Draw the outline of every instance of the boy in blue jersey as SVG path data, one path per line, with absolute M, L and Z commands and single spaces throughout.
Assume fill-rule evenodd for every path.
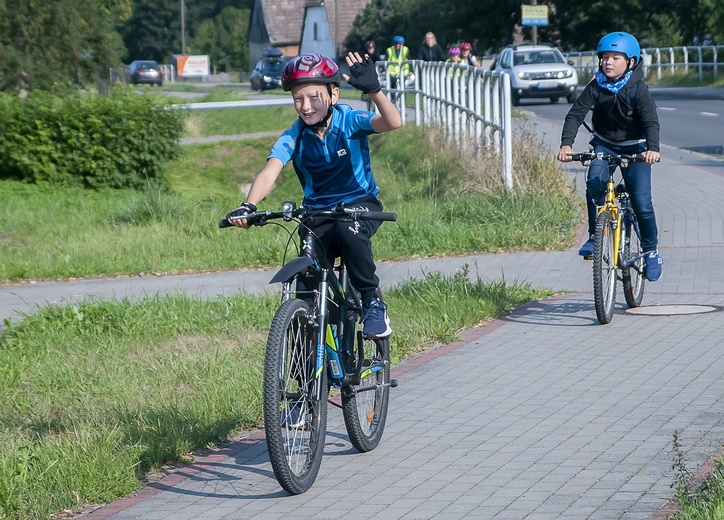
M 344 75 L 345 81 L 370 96 L 380 114 L 353 109 L 347 105 L 338 105 L 341 77 L 338 67 L 330 58 L 316 54 L 301 55 L 288 63 L 282 74 L 282 88 L 291 92 L 299 118 L 274 144 L 265 166 L 254 180 L 246 201 L 227 215 L 227 221 L 239 227 L 248 227 L 245 216 L 256 211 L 256 205 L 266 197 L 285 165 L 291 161 L 304 191 L 303 206 L 314 209 L 331 209 L 342 203 L 350 207 L 363 207 L 373 211 L 382 211 L 382 205 L 377 197 L 379 190 L 370 167 L 368 135 L 398 129 L 401 124 L 401 115 L 381 90 L 374 64 L 366 55 L 364 59 L 357 53 L 348 53 L 345 59 L 350 68 L 350 76 Z M 370 239 L 380 225 L 380 221 L 358 221 L 352 226 L 347 222 L 328 222 L 315 226 L 314 230 L 328 256 L 338 253 L 344 257 L 352 284 L 360 294 L 365 311 L 363 317 L 363 335 L 368 338 L 386 338 L 391 332 L 390 323 L 381 296 Z

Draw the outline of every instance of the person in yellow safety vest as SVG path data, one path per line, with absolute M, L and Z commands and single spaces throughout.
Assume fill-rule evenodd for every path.
M 387 71 L 391 79 L 391 88 L 397 88 L 397 82 L 400 75 L 400 71 L 402 71 L 402 75 L 406 78 L 411 75 L 410 67 L 407 62 L 410 58 L 410 52 L 408 47 L 404 45 L 405 39 L 403 36 L 397 35 L 393 39 L 393 46 L 389 47 L 386 52 L 386 58 L 388 65 Z

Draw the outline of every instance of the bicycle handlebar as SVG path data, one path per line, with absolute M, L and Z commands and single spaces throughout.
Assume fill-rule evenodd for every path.
M 258 211 L 248 214 L 245 218 L 250 225 L 261 226 L 265 224 L 268 220 L 279 219 L 291 220 L 318 217 L 328 217 L 340 220 L 376 220 L 393 222 L 397 220 L 397 214 L 391 212 L 371 211 L 364 208 L 349 208 L 339 204 L 336 208 L 328 210 L 315 210 L 302 207 L 297 208 L 290 211 Z M 219 228 L 235 227 L 225 218 L 219 220 L 218 224 Z
M 638 154 L 629 155 L 627 154 L 623 154 L 619 155 L 600 152 L 581 152 L 579 153 L 570 153 L 566 155 L 571 157 L 573 161 L 577 161 L 582 162 L 594 160 L 604 160 L 618 162 L 624 161 L 639 162 L 644 162 L 645 160 L 642 155 Z
M 583 164 L 587 161 L 598 160 L 603 160 L 613 162 L 620 164 L 623 162 L 644 162 L 647 160 L 640 154 L 612 154 L 601 152 L 590 152 L 569 153 L 567 154 L 573 161 L 577 161 Z

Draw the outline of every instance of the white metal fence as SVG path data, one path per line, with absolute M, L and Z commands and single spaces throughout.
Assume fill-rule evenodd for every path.
M 679 72 L 686 74 L 696 72 L 700 81 L 704 78 L 704 74 L 711 74 L 714 80 L 718 78 L 720 68 L 724 73 L 724 61 L 720 58 L 724 57 L 724 46 L 682 46 L 678 47 L 652 48 L 642 49 L 644 71 L 647 76 L 654 73 L 659 80 L 665 72 L 672 74 Z M 585 82 L 589 78 L 598 70 L 598 60 L 596 51 L 586 51 L 582 52 L 565 52 L 566 57 L 574 61 L 574 67 L 578 70 L 581 80 Z
M 509 74 L 449 63 L 412 60 L 407 63 L 414 78 L 405 85 L 400 81 L 394 89 L 391 75 L 387 72 L 391 64 L 387 62 L 379 62 L 378 66 L 384 71 L 383 89 L 390 99 L 398 103 L 404 124 L 407 119 L 407 99 L 413 98 L 414 121 L 417 125 L 436 126 L 443 129 L 448 137 L 463 153 L 476 154 L 492 152 L 501 157 L 503 178 L 508 189 L 513 189 L 512 166 L 512 113 Z

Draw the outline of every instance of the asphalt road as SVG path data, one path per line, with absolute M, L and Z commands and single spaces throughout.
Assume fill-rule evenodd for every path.
M 724 148 L 724 88 L 709 87 L 695 88 L 652 87 L 651 91 L 657 105 L 661 128 L 661 142 L 666 145 L 721 156 Z M 540 117 L 556 121 L 563 121 L 570 107 L 567 103 L 561 102 L 554 104 L 546 100 L 522 100 L 520 108 L 534 113 Z

